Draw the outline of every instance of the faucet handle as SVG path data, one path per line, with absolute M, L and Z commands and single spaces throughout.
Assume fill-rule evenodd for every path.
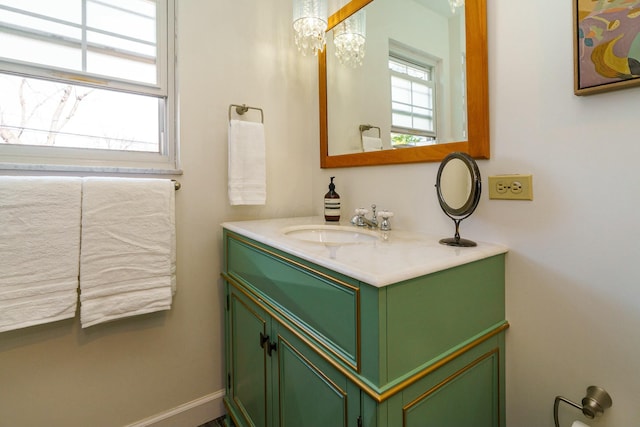
M 364 218 L 365 216 L 368 212 L 368 210 L 364 208 L 356 208 L 355 211 L 355 215 L 351 220 L 350 222 L 354 225 L 359 226 L 363 226 L 364 224 Z
M 387 231 L 391 230 L 391 226 L 389 218 L 393 217 L 394 213 L 390 211 L 385 210 L 378 212 L 378 216 L 382 218 L 382 220 L 380 224 L 380 229 L 383 231 Z

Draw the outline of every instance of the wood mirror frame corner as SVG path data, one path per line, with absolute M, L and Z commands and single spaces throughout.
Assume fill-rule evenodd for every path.
M 465 11 L 467 104 L 468 141 L 437 144 L 428 146 L 329 156 L 326 49 L 318 53 L 319 79 L 319 94 L 320 156 L 321 168 L 330 168 L 364 166 L 442 161 L 451 152 L 465 152 L 476 159 L 488 159 L 490 155 L 489 120 L 488 69 L 486 0 L 466 0 Z M 327 32 L 332 30 L 338 24 L 374 0 L 352 0 L 330 17 Z

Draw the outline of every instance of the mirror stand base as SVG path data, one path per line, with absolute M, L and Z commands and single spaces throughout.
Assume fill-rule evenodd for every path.
M 439 243 L 445 245 L 449 246 L 462 247 L 473 247 L 477 246 L 476 242 L 470 240 L 457 237 L 453 237 L 455 238 L 445 238 L 440 240 Z

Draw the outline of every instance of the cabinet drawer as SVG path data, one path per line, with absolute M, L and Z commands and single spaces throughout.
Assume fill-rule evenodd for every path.
M 288 255 L 263 246 L 246 238 L 230 233 L 226 233 L 227 273 L 229 277 L 237 280 L 253 292 L 283 321 L 299 329 L 325 349 L 355 370 L 359 372 L 360 352 L 360 323 L 359 319 L 360 295 L 358 284 L 346 278 L 336 278 L 335 272 L 330 275 L 319 267 L 305 263 Z

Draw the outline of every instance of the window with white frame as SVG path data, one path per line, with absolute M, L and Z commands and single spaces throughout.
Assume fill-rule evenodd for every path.
M 391 89 L 391 139 L 393 147 L 429 145 L 434 143 L 437 135 L 436 122 L 436 93 L 435 89 L 436 69 L 435 63 L 428 57 L 421 57 L 413 51 L 410 55 L 403 55 L 393 51 L 389 55 L 389 66 Z
M 107 167 L 147 171 L 171 171 L 177 169 L 174 67 L 174 0 L 0 0 L 0 161 L 3 167 L 31 167 L 44 165 L 85 168 Z

